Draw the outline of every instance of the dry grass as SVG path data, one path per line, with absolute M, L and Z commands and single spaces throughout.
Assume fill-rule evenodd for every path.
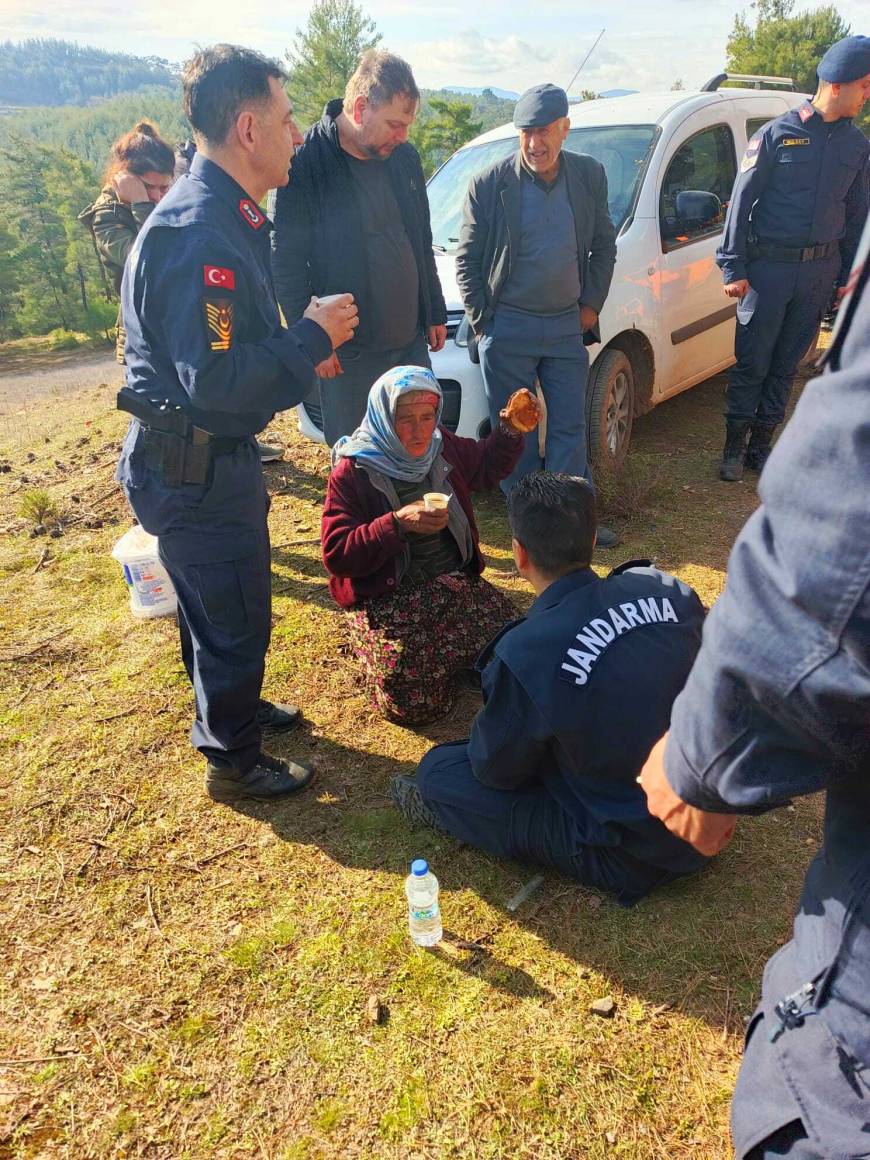
M 288 804 L 232 810 L 211 805 L 200 790 L 201 762 L 186 742 L 192 707 L 171 621 L 134 622 L 110 548 L 128 522 L 111 474 L 123 425 L 108 388 L 27 409 L 0 428 L 1 523 L 3 807 L 0 858 L 3 967 L 0 997 L 0 1157 L 217 1157 L 529 1160 L 726 1158 L 727 1115 L 744 1018 L 753 1006 L 763 961 L 788 930 L 803 871 L 821 831 L 815 802 L 748 822 L 715 868 L 628 911 L 554 876 L 514 915 L 504 905 L 531 872 L 405 825 L 385 796 L 390 773 L 411 768 L 432 742 L 464 735 L 476 706 L 466 693 L 449 721 L 417 734 L 373 716 L 343 647 L 339 616 L 327 598 L 316 538 L 326 454 L 300 440 L 289 417 L 271 431 L 288 442 L 288 459 L 267 469 L 273 505 L 275 624 L 266 691 L 303 703 L 308 723 L 277 751 L 320 757 L 318 790 Z M 636 426 L 637 454 L 658 473 L 654 488 L 635 493 L 643 508 L 621 524 L 626 540 L 613 559 L 650 554 L 695 585 L 709 604 L 721 590 L 729 544 L 756 502 L 752 485 L 721 486 L 712 474 L 720 439 L 721 380 L 654 411 Z M 445 924 L 466 943 L 422 953 L 406 937 L 402 880 L 410 858 L 427 856 L 442 881 Z M 492 580 L 525 603 L 529 596 L 512 568 L 501 500 L 488 496 L 478 506 Z M 48 490 L 64 531 L 60 539 L 31 538 L 18 506 L 27 489 Z M 608 993 L 618 1002 L 612 1021 L 590 1015 L 589 1003 Z M 388 1012 L 381 1026 L 366 1020 L 366 1001 L 374 991 Z

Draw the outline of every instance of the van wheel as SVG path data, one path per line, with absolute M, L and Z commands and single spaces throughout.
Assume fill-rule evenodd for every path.
M 595 466 L 614 471 L 621 467 L 627 455 L 632 428 L 634 409 L 634 383 L 631 362 L 623 351 L 612 349 L 604 352 L 596 361 L 590 373 L 587 389 L 587 429 L 590 461 Z

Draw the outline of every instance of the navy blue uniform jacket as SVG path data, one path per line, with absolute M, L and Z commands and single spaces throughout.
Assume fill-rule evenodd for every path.
M 721 267 L 726 284 L 745 278 L 749 235 L 769 245 L 800 248 L 840 240 L 841 284 L 849 273 L 868 212 L 868 140 L 849 118 L 826 123 L 809 101 L 764 125 L 750 140 L 731 196 L 723 239 L 717 253 L 717 263 Z
M 122 311 L 127 333 L 125 353 L 128 386 L 152 401 L 168 400 L 181 408 L 200 426 L 218 436 L 249 436 L 261 431 L 276 412 L 298 404 L 316 384 L 314 366 L 332 353 L 331 341 L 321 327 L 306 318 L 289 330 L 281 327 L 270 271 L 270 222 L 246 193 L 223 169 L 198 153 L 187 176 L 180 179 L 150 215 L 131 252 L 122 282 Z
M 825 1156 L 866 1156 L 870 1150 L 870 710 L 870 302 L 867 227 L 828 357 L 828 372 L 807 387 L 762 476 L 759 490 L 763 503 L 738 537 L 729 562 L 726 588 L 706 622 L 702 652 L 676 705 L 664 762 L 668 781 L 683 801 L 712 812 L 759 814 L 802 794 L 827 789 L 824 846 L 809 869 L 791 941 L 771 959 L 765 972 L 762 1001 L 766 1029 L 776 1028 L 775 1003 L 809 982 L 817 988 L 809 1009 L 819 1014 L 781 1032 L 771 1047 L 808 1134 Z
M 649 815 L 644 794 L 636 780 L 653 744 L 667 729 L 673 701 L 682 688 L 700 645 L 704 609 L 694 591 L 671 575 L 643 565 L 628 565 L 601 581 L 591 569 L 580 569 L 559 579 L 535 600 L 526 618 L 511 625 L 489 645 L 479 660 L 485 705 L 474 722 L 467 752 L 476 778 L 492 788 L 515 789 L 538 779 L 550 794 L 581 826 L 590 845 L 619 847 L 644 862 L 683 874 L 702 866 L 706 860 Z

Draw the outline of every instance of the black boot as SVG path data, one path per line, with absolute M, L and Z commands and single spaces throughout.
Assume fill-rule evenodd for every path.
M 208 763 L 205 780 L 205 789 L 213 801 L 231 803 L 244 799 L 271 801 L 298 793 L 310 783 L 315 775 L 314 767 L 306 763 L 287 762 L 261 752 L 255 765 L 250 769 L 243 771 L 233 767 L 223 767 Z
M 727 481 L 739 481 L 743 478 L 744 463 L 746 452 L 746 436 L 750 426 L 748 421 L 739 421 L 726 420 L 726 438 L 723 453 L 723 457 L 719 472 L 720 479 Z
M 776 428 L 776 424 L 764 424 L 756 423 L 752 425 L 750 438 L 745 458 L 745 468 L 761 473 L 771 452 L 771 440 Z

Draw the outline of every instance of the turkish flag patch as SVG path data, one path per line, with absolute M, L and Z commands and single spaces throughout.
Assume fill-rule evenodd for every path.
M 226 290 L 234 290 L 235 286 L 235 279 L 234 272 L 230 269 L 207 265 L 203 266 L 204 284 L 211 288 L 220 288 Z
M 252 228 L 258 229 L 264 224 L 266 219 L 255 202 L 246 198 L 239 201 L 239 211 Z

